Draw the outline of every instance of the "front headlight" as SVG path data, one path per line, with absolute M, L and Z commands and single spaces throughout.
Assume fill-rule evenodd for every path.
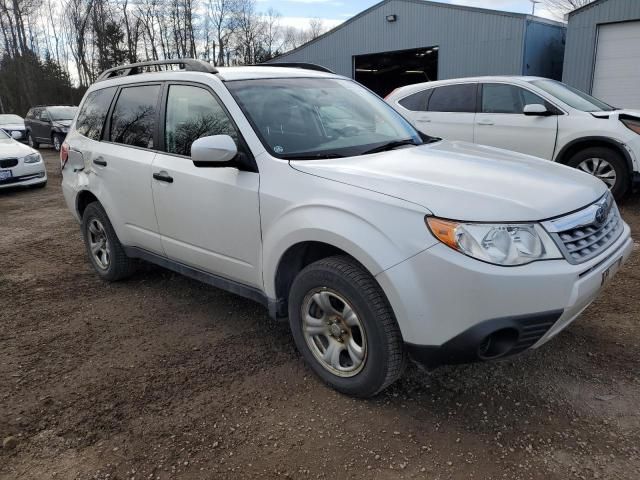
M 627 117 L 623 118 L 620 118 L 620 121 L 629 129 L 633 131 L 638 134 L 640 134 L 640 119 L 635 119 Z
M 39 163 L 41 160 L 41 155 L 38 153 L 34 153 L 24 157 L 24 160 L 23 160 L 25 164 L 32 164 Z
M 425 217 L 426 224 L 436 238 L 453 249 L 476 259 L 497 265 L 510 266 L 522 265 L 539 260 L 556 259 L 564 258 L 553 241 L 542 227 L 537 223 L 523 224 L 495 224 L 458 222 L 431 217 Z

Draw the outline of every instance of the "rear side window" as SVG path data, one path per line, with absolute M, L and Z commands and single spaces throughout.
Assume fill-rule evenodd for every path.
M 477 84 L 460 84 L 458 85 L 451 85 L 435 88 L 428 102 L 428 111 L 435 112 L 447 112 L 470 113 L 475 113 Z
M 127 87 L 122 89 L 119 95 L 111 117 L 109 138 L 112 142 L 150 149 L 154 148 L 153 140 L 157 122 L 157 107 L 160 85 L 142 85 L 144 86 Z
M 238 145 L 239 143 L 238 134 L 231 120 L 216 98 L 207 90 L 199 87 L 183 85 L 170 85 L 167 99 L 165 133 L 165 148 L 168 153 L 190 156 L 191 152 L 191 146 L 194 141 L 201 137 L 217 135 L 230 135 Z
M 81 134 L 93 140 L 100 141 L 103 127 L 111 101 L 115 93 L 116 87 L 111 87 L 92 92 L 88 95 L 78 116 L 76 123 L 76 130 Z
M 404 98 L 398 102 L 402 106 L 407 109 L 411 111 L 426 111 L 429 98 L 433 90 L 429 89 L 415 93 Z

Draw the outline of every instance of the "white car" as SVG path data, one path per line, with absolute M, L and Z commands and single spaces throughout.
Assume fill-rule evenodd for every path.
M 23 142 L 27 142 L 26 134 L 26 130 L 23 118 L 17 115 L 13 114 L 0 114 L 0 130 L 2 130 L 8 135 L 14 139 Z
M 131 275 L 137 259 L 144 259 L 264 304 L 273 318 L 288 318 L 295 343 L 313 370 L 336 390 L 359 396 L 372 396 L 401 376 L 407 355 L 427 365 L 496 359 L 541 346 L 573 321 L 590 303 L 633 251 L 630 233 L 605 185 L 588 174 L 560 165 L 502 150 L 423 137 L 381 99 L 352 80 L 321 71 L 281 67 L 233 67 L 216 69 L 203 61 L 181 59 L 184 70 L 144 73 L 145 68 L 159 69 L 167 60 L 107 70 L 88 90 L 61 151 L 64 196 L 71 212 L 80 223 L 89 259 L 99 276 L 111 282 Z
M 610 188 L 616 198 L 621 199 L 640 178 L 640 112 L 615 108 L 585 93 L 557 81 L 536 77 L 517 77 L 498 76 L 447 80 L 410 85 L 395 90 L 385 99 L 423 133 L 451 140 L 459 140 L 506 149 L 550 160 L 578 168 L 599 178 Z
M 0 130 L 0 189 L 21 186 L 25 186 L 44 187 L 47 182 L 47 176 L 44 163 L 40 154 L 35 150 L 26 145 L 20 143 L 10 137 L 2 130 Z

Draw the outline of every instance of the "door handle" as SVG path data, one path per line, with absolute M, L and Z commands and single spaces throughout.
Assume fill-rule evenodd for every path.
M 157 173 L 153 173 L 153 178 L 158 181 L 162 181 L 168 183 L 173 183 L 174 179 L 167 172 L 163 171 Z
M 494 125 L 494 122 L 489 120 L 481 120 L 477 122 L 478 125 L 485 126 L 490 126 Z
M 93 164 L 100 166 L 105 167 L 107 166 L 107 162 L 101 157 L 100 157 L 93 160 Z
M 429 119 L 418 119 L 417 121 L 421 123 L 431 123 L 431 120 Z

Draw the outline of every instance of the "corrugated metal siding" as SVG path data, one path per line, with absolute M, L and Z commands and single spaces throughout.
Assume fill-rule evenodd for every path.
M 607 0 L 583 9 L 569 17 L 563 74 L 563 81 L 577 88 L 587 92 L 591 92 L 596 48 L 597 44 L 597 35 L 598 25 L 602 24 L 634 20 L 640 20 L 640 0 Z
M 480 75 L 521 74 L 523 63 L 523 51 L 525 24 L 525 17 L 499 12 L 484 12 L 472 9 L 452 8 L 429 3 L 420 4 L 412 1 L 394 0 L 383 4 L 326 36 L 276 60 L 286 62 L 306 62 L 317 63 L 345 76 L 352 76 L 352 59 L 354 55 L 436 46 L 440 46 L 438 79 L 442 79 Z M 385 17 L 392 14 L 397 15 L 397 21 L 393 23 L 386 22 Z

